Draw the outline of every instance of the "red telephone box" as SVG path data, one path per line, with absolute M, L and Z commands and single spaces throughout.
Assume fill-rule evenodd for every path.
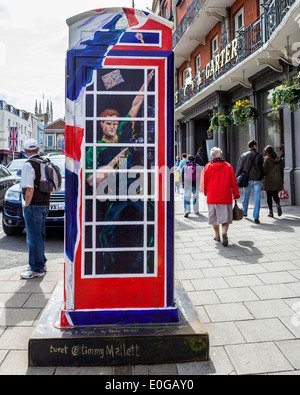
M 66 81 L 66 130 L 65 137 L 66 171 L 65 282 L 65 301 L 61 316 L 61 326 L 92 325 L 123 323 L 178 323 L 180 319 L 174 300 L 174 211 L 173 203 L 174 121 L 173 60 L 171 23 L 148 12 L 125 8 L 96 9 L 71 18 L 67 21 L 70 29 L 70 46 L 67 54 Z

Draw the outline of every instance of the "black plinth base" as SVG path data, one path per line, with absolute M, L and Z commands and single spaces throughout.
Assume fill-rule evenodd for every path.
M 54 326 L 59 317 L 62 305 L 63 291 L 63 285 L 59 284 L 54 293 L 29 341 L 29 366 L 102 366 L 147 364 L 170 363 L 209 360 L 209 338 L 207 332 L 181 284 L 176 283 L 176 303 L 182 315 L 183 320 L 180 325 L 167 325 L 161 324 L 136 326 L 132 325 L 118 326 L 81 327 L 77 328 L 59 329 Z

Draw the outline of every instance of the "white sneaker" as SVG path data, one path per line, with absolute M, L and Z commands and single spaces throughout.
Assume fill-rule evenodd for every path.
M 35 278 L 42 277 L 44 276 L 44 272 L 42 273 L 32 272 L 34 271 L 29 270 L 26 272 L 21 274 L 20 277 L 23 279 L 30 279 Z

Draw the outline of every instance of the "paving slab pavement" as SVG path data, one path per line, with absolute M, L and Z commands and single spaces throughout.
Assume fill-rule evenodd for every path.
M 210 336 L 210 360 L 206 362 L 197 362 L 173 364 L 112 367 L 63 367 L 29 368 L 27 354 L 28 340 L 42 312 L 59 281 L 63 280 L 63 257 L 48 261 L 48 272 L 43 279 L 35 279 L 28 281 L 20 280 L 19 275 L 27 266 L 0 270 L 0 375 L 166 375 L 170 376 L 185 375 L 213 375 L 274 374 L 295 375 L 300 374 L 300 206 L 284 206 L 282 217 L 269 218 L 267 209 L 264 205 L 261 210 L 261 224 L 255 224 L 251 218 L 252 211 L 250 206 L 248 217 L 231 225 L 229 229 L 229 246 L 225 247 L 220 243 L 214 241 L 212 229 L 207 222 L 207 208 L 202 194 L 200 197 L 200 216 L 191 214 L 189 218 L 183 218 L 183 204 L 182 195 L 176 195 L 175 233 L 176 279 L 180 280 L 205 324 Z

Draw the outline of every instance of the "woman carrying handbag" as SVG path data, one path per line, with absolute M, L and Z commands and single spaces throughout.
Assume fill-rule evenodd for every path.
M 269 212 L 268 216 L 272 218 L 274 217 L 273 209 L 272 204 L 274 199 L 277 208 L 277 212 L 278 216 L 282 216 L 282 210 L 279 197 L 279 192 L 283 190 L 283 186 L 284 172 L 282 160 L 279 158 L 271 145 L 267 145 L 264 150 L 265 155 L 263 169 L 263 179 L 264 189 L 267 194 L 267 203 L 269 208 Z
M 232 222 L 233 218 L 233 207 L 232 209 L 233 197 L 235 201 L 240 198 L 239 190 L 238 188 L 234 171 L 231 165 L 222 158 L 223 153 L 221 149 L 217 147 L 213 147 L 210 152 L 212 160 L 205 167 L 201 175 L 201 181 L 200 185 L 207 199 L 208 211 L 208 223 L 213 226 L 214 232 L 214 241 L 221 241 L 220 226 L 221 224 L 222 238 L 222 242 L 223 246 L 228 246 L 228 233 L 229 226 Z

